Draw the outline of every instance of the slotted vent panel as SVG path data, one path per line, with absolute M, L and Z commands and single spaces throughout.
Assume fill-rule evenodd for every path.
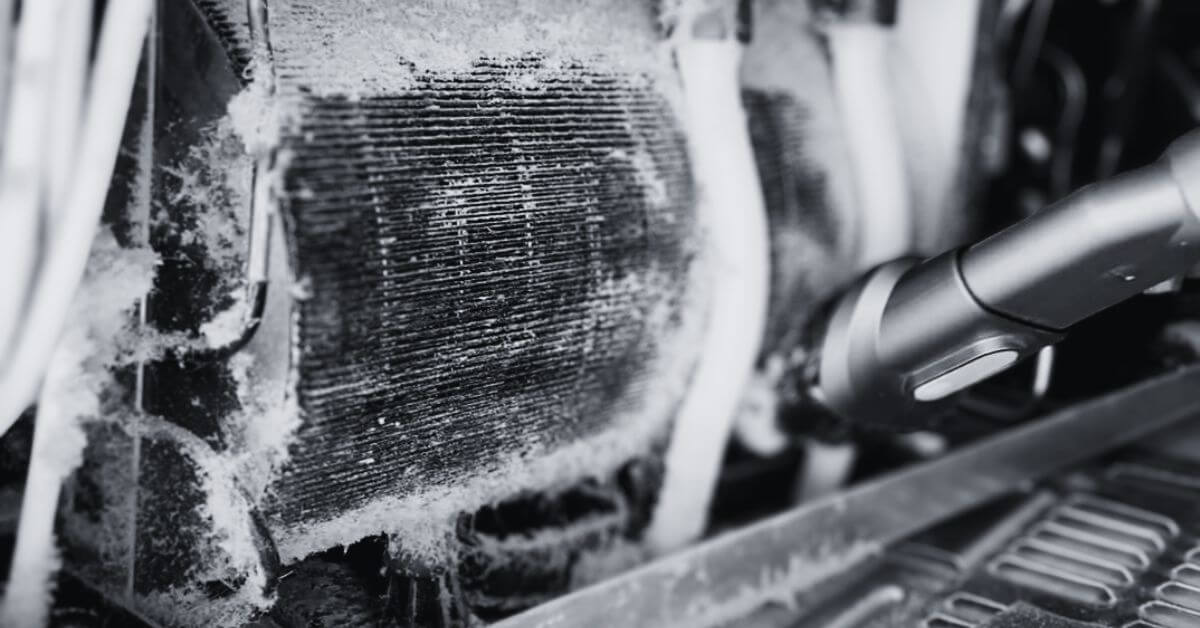
M 1154 600 L 1142 604 L 1138 610 L 1138 616 L 1151 625 L 1169 628 L 1182 627 L 1187 628 L 1200 627 L 1200 563 L 1196 560 L 1200 552 L 1200 546 L 1186 552 L 1183 562 L 1174 567 L 1169 573 L 1169 579 L 1155 588 L 1153 592 Z
M 1161 514 L 1116 501 L 1082 493 L 1072 495 L 1008 547 L 988 568 L 993 575 L 1027 589 L 1047 594 L 1087 606 L 1108 607 L 1117 603 L 1122 590 L 1133 585 L 1179 533 L 1179 526 L 1174 520 Z
M 965 592 L 958 592 L 947 598 L 942 604 L 942 608 L 929 616 L 923 623 L 924 628 L 974 628 L 983 624 L 1006 609 L 1006 605 L 982 596 Z

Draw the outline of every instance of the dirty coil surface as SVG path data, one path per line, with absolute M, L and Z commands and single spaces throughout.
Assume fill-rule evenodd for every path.
M 449 483 L 516 454 L 533 456 L 606 429 L 636 413 L 662 374 L 654 372 L 660 337 L 679 320 L 695 228 L 684 144 L 665 101 L 645 80 L 577 62 L 537 75 L 538 82 L 514 84 L 510 77 L 544 69 L 538 57 L 477 61 L 469 71 L 416 75 L 414 86 L 396 93 L 357 98 L 303 96 L 302 115 L 287 138 L 286 205 L 293 259 L 311 297 L 298 301 L 299 398 L 303 422 L 288 470 L 277 486 L 278 515 L 286 521 L 327 518 L 383 495 L 402 495 Z

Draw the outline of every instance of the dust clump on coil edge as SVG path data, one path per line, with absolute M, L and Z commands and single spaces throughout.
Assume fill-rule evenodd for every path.
M 481 62 L 537 56 L 542 67 L 517 69 L 511 76 L 511 85 L 532 89 L 540 83 L 556 81 L 564 69 L 590 58 L 603 58 L 609 67 L 635 76 L 649 70 L 648 80 L 665 84 L 673 80 L 668 49 L 658 43 L 656 3 L 621 0 L 496 0 L 482 4 L 472 0 L 412 0 L 405 2 L 356 2 L 320 3 L 319 11 L 312 0 L 286 0 L 272 5 L 272 41 L 277 57 L 314 80 L 305 87 L 318 96 L 364 98 L 402 91 L 418 86 L 417 74 L 443 74 L 471 69 Z
M 219 453 L 198 436 L 157 416 L 136 411 L 132 373 L 138 364 L 224 344 L 240 329 L 244 289 L 243 271 L 252 151 L 262 146 L 256 121 L 271 104 L 262 99 L 263 91 L 255 85 L 231 104 L 230 113 L 212 126 L 204 144 L 193 147 L 179 163 L 160 166 L 170 203 L 183 202 L 202 208 L 193 225 L 170 224 L 162 207 L 153 207 L 150 227 L 206 250 L 201 262 L 218 273 L 229 298 L 196 333 L 157 330 L 141 325 L 137 314 L 140 301 L 152 291 L 161 258 L 146 242 L 136 240 L 122 247 L 106 225 L 98 231 L 72 310 L 47 374 L 44 399 L 54 399 L 52 423 L 54 450 L 34 452 L 51 460 L 64 480 L 82 464 L 84 470 L 65 486 L 62 534 L 66 551 L 80 553 L 72 563 L 90 582 L 124 583 L 135 561 L 130 554 L 139 482 L 132 469 L 156 452 L 170 452 L 174 463 L 189 468 L 179 492 L 197 498 L 183 521 L 174 521 L 177 536 L 198 539 L 194 563 L 178 566 L 188 583 L 227 583 L 233 594 L 215 599 L 194 584 L 134 595 L 142 612 L 170 623 L 236 625 L 275 601 L 261 592 L 269 589 L 251 511 L 286 457 L 288 443 L 298 423 L 298 414 L 282 382 L 263 380 L 251 354 L 239 353 L 230 363 L 240 409 L 225 419 L 231 445 Z M 131 180 L 132 204 L 145 203 L 146 181 Z M 127 598 L 126 590 L 105 591 L 117 599 Z

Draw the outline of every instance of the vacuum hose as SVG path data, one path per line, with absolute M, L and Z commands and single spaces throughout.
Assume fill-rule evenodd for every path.
M 1041 212 L 978 243 L 922 262 L 899 260 L 881 266 L 858 282 L 832 308 L 818 341 L 819 360 L 815 396 L 830 409 L 847 420 L 903 430 L 925 428 L 948 396 L 1001 371 L 1059 339 L 1071 325 L 1189 269 L 1200 260 L 1200 129 L 1175 140 L 1160 159 L 1153 164 L 1083 188 Z

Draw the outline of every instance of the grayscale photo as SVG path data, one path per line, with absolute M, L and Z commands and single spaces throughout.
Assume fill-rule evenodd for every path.
M 1200 628 L 1200 3 L 1189 0 L 0 0 L 0 628 Z

